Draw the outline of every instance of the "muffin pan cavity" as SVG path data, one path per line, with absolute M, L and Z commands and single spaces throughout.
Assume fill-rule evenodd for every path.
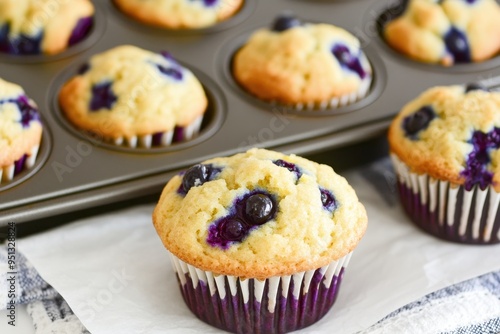
M 38 54 L 28 55 L 16 55 L 0 52 L 0 63 L 26 64 L 36 64 L 52 62 L 72 57 L 83 52 L 91 47 L 101 38 L 105 31 L 106 27 L 106 15 L 101 4 L 95 1 L 93 1 L 95 10 L 92 25 L 85 37 L 74 44 L 69 46 L 67 49 L 59 53 L 52 55 Z
M 249 92 L 237 82 L 233 74 L 233 64 L 234 56 L 250 37 L 255 30 L 263 28 L 261 27 L 255 27 L 231 40 L 224 46 L 219 57 L 220 61 L 218 67 L 224 79 L 242 99 L 246 100 L 259 108 L 271 111 L 278 107 L 283 113 L 291 115 L 308 117 L 329 116 L 351 112 L 365 107 L 369 105 L 378 98 L 384 89 L 386 74 L 383 61 L 378 55 L 375 49 L 369 46 L 362 49 L 372 68 L 371 81 L 366 87 L 363 87 L 357 92 L 341 98 L 335 98 L 320 104 L 309 103 L 309 104 L 286 105 L 275 101 L 270 102 L 260 99 Z
M 404 10 L 403 2 L 407 1 L 386 2 L 381 1 L 369 11 L 369 15 L 364 20 L 375 21 L 374 26 L 377 30 L 378 43 L 387 55 L 406 66 L 415 67 L 424 71 L 439 71 L 451 73 L 469 73 L 485 71 L 500 66 L 500 56 L 498 54 L 491 58 L 480 62 L 459 63 L 449 66 L 445 66 L 438 64 L 426 63 L 412 58 L 391 47 L 386 41 L 383 35 L 383 29 L 388 23 L 402 14 Z
M 55 79 L 50 92 L 51 99 L 51 111 L 62 127 L 72 135 L 81 138 L 81 140 L 89 142 L 96 146 L 107 149 L 121 152 L 136 153 L 164 153 L 182 149 L 186 149 L 202 142 L 217 132 L 223 122 L 226 113 L 223 93 L 216 83 L 208 76 L 188 65 L 180 64 L 184 67 L 189 68 L 200 81 L 207 97 L 208 105 L 206 112 L 202 117 L 195 121 L 193 125 L 185 128 L 177 128 L 169 134 L 158 134 L 151 136 L 138 136 L 131 138 L 123 138 L 114 142 L 109 141 L 99 136 L 88 131 L 81 130 L 71 123 L 64 115 L 59 104 L 58 97 L 61 86 L 73 76 L 85 67 L 86 63 L 79 63 L 67 68 L 58 75 Z M 181 135 L 188 139 L 178 140 Z

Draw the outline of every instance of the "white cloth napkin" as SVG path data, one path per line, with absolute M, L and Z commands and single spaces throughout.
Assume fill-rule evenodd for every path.
M 151 215 L 154 205 L 146 205 L 88 219 L 28 238 L 19 240 L 18 247 L 45 280 L 61 294 L 86 328 L 93 334 L 110 333 L 216 333 L 221 332 L 196 319 L 184 304 L 166 252 L 151 224 Z M 441 288 L 493 271 L 500 270 L 500 246 L 465 246 L 442 241 L 425 234 L 411 224 L 398 205 L 391 205 L 387 198 L 394 197 L 391 174 L 385 179 L 388 186 L 385 193 L 379 193 L 362 175 L 367 169 L 359 169 L 345 175 L 368 210 L 369 226 L 367 233 L 355 251 L 345 275 L 337 302 L 332 309 L 320 322 L 298 333 L 353 333 L 364 330 L 368 333 L 399 333 L 401 322 L 395 324 L 382 321 L 375 327 L 368 328 L 397 309 Z M 438 333 L 466 327 L 476 312 L 487 312 L 489 318 L 500 317 L 500 298 L 489 298 L 484 290 L 483 299 L 466 293 L 458 296 L 445 308 L 436 302 L 427 305 L 433 307 L 423 309 L 414 307 L 399 319 L 410 319 L 416 333 Z M 469 317 L 447 316 L 453 309 L 449 305 L 455 305 L 455 310 L 466 309 Z M 485 308 L 468 307 L 474 302 L 485 303 Z M 435 314 L 441 314 L 438 324 Z

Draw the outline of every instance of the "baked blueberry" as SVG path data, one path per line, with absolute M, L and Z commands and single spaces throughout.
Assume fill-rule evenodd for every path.
M 465 92 L 467 93 L 471 91 L 480 90 L 485 91 L 489 91 L 489 89 L 485 86 L 479 83 L 468 83 L 465 88 Z
M 278 16 L 273 23 L 272 28 L 273 31 L 280 32 L 287 30 L 294 27 L 299 26 L 301 25 L 301 21 L 295 17 L 291 15 L 284 14 L 279 16 Z
M 79 42 L 85 38 L 88 34 L 92 26 L 93 22 L 93 18 L 91 17 L 85 17 L 87 18 L 83 18 L 79 19 L 76 25 L 73 30 L 69 40 L 67 44 L 71 46 Z
M 273 196 L 265 191 L 257 190 L 246 194 L 239 198 L 237 198 L 229 209 L 229 214 L 213 223 L 209 228 L 207 243 L 215 247 L 219 247 L 226 250 L 233 242 L 240 242 L 249 235 L 252 230 L 274 219 L 277 211 L 277 205 Z
M 170 52 L 163 50 L 165 51 L 161 51 L 160 53 L 163 57 L 171 62 L 176 62 L 174 63 L 178 62 L 176 60 Z
M 271 197 L 265 194 L 258 193 L 248 197 L 244 204 L 245 208 L 244 211 L 244 215 L 247 222 L 252 225 L 259 225 L 263 224 L 272 219 L 274 215 L 275 211 L 275 206 Z
M 466 190 L 471 190 L 476 184 L 483 190 L 493 182 L 493 173 L 488 168 L 489 163 L 491 162 L 490 151 L 492 149 L 498 149 L 500 146 L 500 128 L 495 128 L 488 133 L 477 131 L 474 132 L 470 141 L 469 142 L 474 146 L 466 161 L 466 166 L 461 174 L 465 179 L 465 186 Z
M 219 228 L 220 236 L 223 240 L 230 241 L 240 241 L 246 236 L 247 229 L 244 223 L 239 220 L 235 218 L 228 218 L 220 221 Z
M 82 75 L 89 71 L 90 67 L 91 66 L 87 63 L 83 63 L 85 64 L 82 64 L 79 68 L 77 72 L 80 75 Z
M 188 169 L 184 175 L 182 182 L 182 188 L 186 194 L 192 187 L 199 186 L 203 184 L 209 180 L 210 171 L 209 170 L 209 166 L 201 164 L 197 164 Z
M 291 172 L 295 174 L 298 180 L 302 175 L 302 173 L 298 166 L 292 163 L 280 159 L 278 160 L 273 161 L 274 164 L 280 167 L 286 168 L 287 169 Z
M 323 207 L 327 210 L 331 212 L 333 212 L 337 207 L 337 202 L 335 196 L 329 190 L 322 188 L 320 188 L 321 200 Z
M 361 79 L 365 78 L 367 74 L 360 62 L 359 58 L 355 55 L 352 54 L 347 46 L 341 44 L 337 44 L 332 48 L 332 52 L 335 57 L 338 61 L 342 67 L 346 68 L 358 74 Z
M 112 82 L 106 82 L 102 83 L 92 86 L 92 93 L 90 105 L 90 111 L 97 111 L 103 108 L 106 109 L 111 109 L 117 99 L 111 88 Z
M 455 63 L 466 63 L 471 62 L 471 57 L 469 45 L 466 35 L 461 31 L 454 27 L 452 27 L 444 37 L 444 40 L 448 51 L 453 55 Z
M 436 116 L 431 106 L 424 106 L 414 113 L 406 117 L 403 121 L 403 126 L 406 136 L 416 140 L 415 135 L 421 131 L 427 128 L 430 123 Z
M 219 0 L 203 0 L 203 2 L 206 7 L 210 7 L 215 5 Z
M 183 76 L 182 72 L 178 69 L 171 67 L 166 67 L 162 65 L 157 65 L 158 68 L 160 72 L 177 80 L 182 80 Z
M 30 126 L 28 125 L 33 121 L 40 121 L 40 116 L 36 107 L 31 104 L 27 97 L 23 95 L 23 96 L 19 97 L 17 101 L 16 101 L 21 112 L 21 123 L 25 128 Z

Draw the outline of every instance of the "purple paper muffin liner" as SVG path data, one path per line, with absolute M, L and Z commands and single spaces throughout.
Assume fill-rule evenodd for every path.
M 299 273 L 288 276 L 272 277 L 262 281 L 255 279 L 243 279 L 234 276 L 216 275 L 211 272 L 201 270 L 190 265 L 170 254 L 174 270 L 177 276 L 182 295 L 189 309 L 201 320 L 215 327 L 231 332 L 241 334 L 278 333 L 286 333 L 306 327 L 316 322 L 326 314 L 336 300 L 342 278 L 352 253 L 319 269 Z
M 32 168 L 34 166 L 39 149 L 39 145 L 32 148 L 32 149 L 29 155 L 25 154 L 11 165 L 0 168 L 0 184 L 9 182 L 13 180 L 15 176 L 16 176 L 25 170 Z
M 426 232 L 439 238 L 457 243 L 483 245 L 500 243 L 500 215 L 499 211 L 500 195 L 491 186 L 483 190 L 476 186 L 469 191 L 462 186 L 454 185 L 449 182 L 435 179 L 427 175 L 420 175 L 410 172 L 409 167 L 393 154 L 391 156 L 398 178 L 398 188 L 402 205 L 405 211 L 413 223 Z
M 120 137 L 107 140 L 116 146 L 123 146 L 131 148 L 144 147 L 142 148 L 161 147 L 165 147 L 173 144 L 190 140 L 196 137 L 200 132 L 203 120 L 203 115 L 200 116 L 188 126 L 184 127 L 176 126 L 173 130 L 165 132 L 159 132 L 157 133 L 139 136 L 125 137 Z

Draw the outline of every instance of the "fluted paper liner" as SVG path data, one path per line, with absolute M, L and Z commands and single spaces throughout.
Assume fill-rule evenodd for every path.
M 368 93 L 369 93 L 372 81 L 372 77 L 371 75 L 364 79 L 363 79 L 358 90 L 352 93 L 333 98 L 329 100 L 323 101 L 319 103 L 309 102 L 311 103 L 300 103 L 289 105 L 288 107 L 295 110 L 300 111 L 321 111 L 329 109 L 334 109 L 344 107 L 352 104 L 361 100 L 365 98 Z
M 177 275 L 183 297 L 190 310 L 200 319 L 216 327 L 235 333 L 285 333 L 308 326 L 317 321 L 326 314 L 335 301 L 344 271 L 348 264 L 352 253 L 323 267 L 313 270 L 298 273 L 288 276 L 272 277 L 262 281 L 257 279 L 243 279 L 235 276 L 217 275 L 208 271 L 204 271 L 186 263 L 169 253 L 174 270 Z
M 111 143 L 118 146 L 123 146 L 131 148 L 144 147 L 142 148 L 161 147 L 167 147 L 173 144 L 190 140 L 196 137 L 200 132 L 203 119 L 203 114 L 197 118 L 189 125 L 185 127 L 177 127 L 170 131 L 139 136 L 125 137 L 119 137 L 107 140 Z
M 468 192 L 464 186 L 452 184 L 446 181 L 435 179 L 426 174 L 419 175 L 410 171 L 409 167 L 395 155 L 391 153 L 391 157 L 398 179 L 398 184 L 401 201 L 405 210 L 413 222 L 425 231 L 443 239 L 460 243 L 477 244 L 492 244 L 500 242 L 500 222 L 499 211 L 500 196 L 491 185 L 483 190 L 476 186 Z
M 0 184 L 9 182 L 13 180 L 15 176 L 23 171 L 31 168 L 34 166 L 39 149 L 39 146 L 36 146 L 31 149 L 30 155 L 26 154 L 16 161 L 11 165 L 0 168 Z

